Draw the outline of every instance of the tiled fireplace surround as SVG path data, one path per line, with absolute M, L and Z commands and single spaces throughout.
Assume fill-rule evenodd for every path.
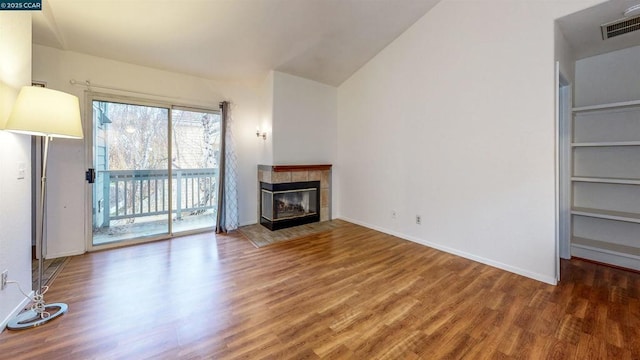
M 313 181 L 320 181 L 320 221 L 326 221 L 331 219 L 331 171 L 332 165 L 322 164 L 324 165 L 258 165 L 258 180 L 257 184 L 258 190 L 258 197 L 261 197 L 260 182 L 272 184 Z M 258 219 L 260 219 L 260 208 L 258 208 Z M 260 204 L 260 198 L 258 198 L 258 204 Z

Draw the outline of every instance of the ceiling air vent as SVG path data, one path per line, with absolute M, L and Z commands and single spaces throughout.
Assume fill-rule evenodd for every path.
M 602 36 L 604 40 L 635 31 L 640 30 L 640 16 L 636 16 L 636 17 L 620 19 L 606 24 L 601 25 Z

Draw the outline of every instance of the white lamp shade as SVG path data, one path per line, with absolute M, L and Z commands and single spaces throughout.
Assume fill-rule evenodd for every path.
M 5 126 L 5 130 L 24 134 L 55 137 L 82 139 L 83 135 L 79 105 L 79 101 L 76 96 L 66 93 L 41 87 L 26 86 L 21 89 Z

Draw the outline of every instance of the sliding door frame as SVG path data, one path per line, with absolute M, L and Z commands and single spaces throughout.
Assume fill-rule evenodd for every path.
M 95 126 L 94 122 L 93 101 L 101 101 L 167 109 L 168 114 L 167 123 L 167 155 L 170 160 L 173 153 L 172 141 L 173 135 L 173 127 L 172 110 L 176 109 L 212 113 L 220 113 L 219 109 L 213 109 L 200 106 L 193 106 L 178 104 L 167 101 L 153 100 L 137 97 L 98 92 L 87 90 L 85 94 L 85 109 L 84 113 L 85 119 L 85 169 L 92 168 L 94 164 L 94 132 Z M 95 251 L 168 239 L 174 237 L 214 231 L 216 227 L 184 231 L 174 234 L 172 221 L 173 207 L 173 191 L 172 186 L 168 186 L 168 196 L 170 200 L 168 206 L 168 224 L 167 233 L 145 237 L 135 238 L 97 245 L 93 243 L 93 184 L 85 182 L 85 238 L 87 251 Z M 169 182 L 173 176 L 173 162 L 168 161 L 167 171 Z

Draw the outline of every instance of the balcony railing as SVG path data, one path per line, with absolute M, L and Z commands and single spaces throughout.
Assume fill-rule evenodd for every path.
M 130 170 L 98 171 L 98 184 L 102 183 L 102 198 L 108 201 L 103 210 L 103 227 L 108 227 L 111 220 L 126 219 L 158 215 L 169 214 L 169 186 L 172 187 L 173 206 L 172 211 L 177 219 L 182 219 L 184 213 L 198 214 L 217 207 L 217 169 L 209 168 L 207 169 L 178 169 L 172 171 L 172 178 L 169 182 L 168 171 L 164 170 Z

